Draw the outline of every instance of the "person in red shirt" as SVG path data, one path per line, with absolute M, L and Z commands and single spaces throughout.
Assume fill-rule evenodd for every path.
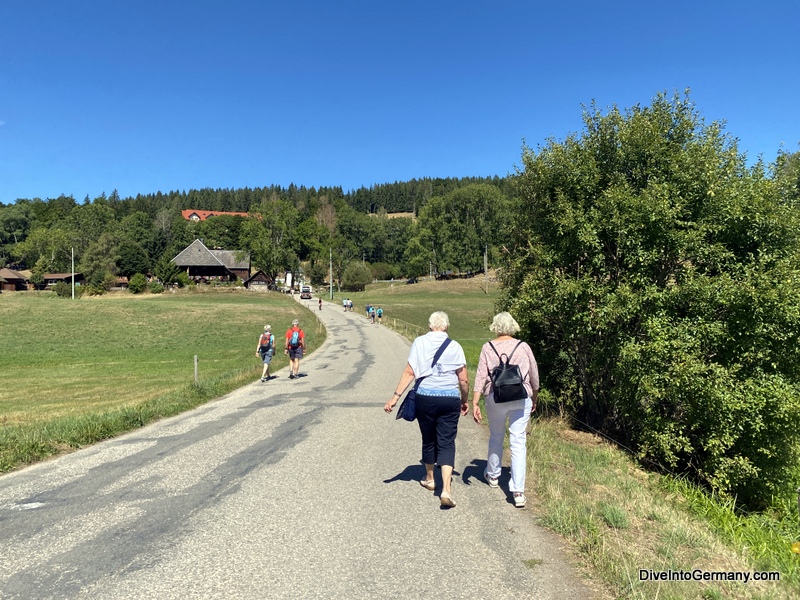
M 289 356 L 290 364 L 290 374 L 289 378 L 292 379 L 299 377 L 299 370 L 300 360 L 303 356 L 305 348 L 305 339 L 303 330 L 299 326 L 299 321 L 296 319 L 292 321 L 292 326 L 287 330 L 285 338 L 285 354 Z

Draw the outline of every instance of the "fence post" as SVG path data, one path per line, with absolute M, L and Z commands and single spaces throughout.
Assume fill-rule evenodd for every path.
M 198 372 L 198 356 L 194 354 L 194 381 L 195 385 L 199 385 Z

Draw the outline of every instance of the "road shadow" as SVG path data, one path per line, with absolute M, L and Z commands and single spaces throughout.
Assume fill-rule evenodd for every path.
M 426 474 L 424 464 L 421 462 L 419 463 L 407 466 L 405 469 L 393 477 L 383 480 L 383 483 L 392 483 L 396 481 L 413 481 L 417 483 L 426 477 Z M 434 474 L 437 484 L 437 489 L 441 488 L 441 475 L 437 476 L 436 473 L 440 471 L 440 467 L 436 465 Z M 463 475 L 458 471 L 454 469 L 453 474 L 454 478 Z
M 413 481 L 418 482 L 426 476 L 424 465 L 420 463 L 419 464 L 409 465 L 402 471 L 393 477 L 383 480 L 383 483 L 392 483 L 398 481 Z
M 479 485 L 488 485 L 485 475 L 485 471 L 487 467 L 487 460 L 474 459 L 464 470 L 462 476 L 462 483 L 469 486 L 474 482 Z M 507 467 L 502 467 L 500 476 L 498 480 L 499 489 L 505 494 L 506 500 L 509 504 L 514 505 L 514 500 L 513 493 L 509 491 L 510 475 L 510 469 Z
M 472 484 L 475 479 L 477 483 L 481 483 L 485 484 L 486 482 L 484 475 L 487 465 L 487 461 L 483 460 L 475 459 L 466 467 L 461 475 L 462 479 L 462 483 L 468 486 Z

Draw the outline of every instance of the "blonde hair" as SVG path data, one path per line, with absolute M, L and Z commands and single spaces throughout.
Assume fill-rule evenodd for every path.
M 266 332 L 271 331 L 271 325 L 265 325 L 264 327 L 264 331 Z
M 433 330 L 446 331 L 449 327 L 450 324 L 448 315 L 442 311 L 436 311 L 430 315 L 428 323 L 430 329 Z
M 502 312 L 495 315 L 489 329 L 498 336 L 503 335 L 508 335 L 512 336 L 519 332 L 521 329 L 518 323 L 509 312 Z

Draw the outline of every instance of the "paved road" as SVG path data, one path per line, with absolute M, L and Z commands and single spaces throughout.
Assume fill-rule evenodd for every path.
M 302 363 L 300 380 L 288 381 L 286 369 L 266 385 L 257 382 L 195 410 L 61 458 L 0 477 L 0 598 L 421 598 L 584 598 L 593 596 L 565 560 L 554 537 L 536 527 L 530 511 L 515 509 L 502 491 L 490 489 L 480 478 L 485 464 L 486 429 L 464 418 L 458 436 L 454 510 L 441 510 L 437 496 L 417 485 L 423 474 L 416 424 L 395 421 L 381 410 L 405 364 L 409 343 L 393 332 L 328 304 L 320 314 L 329 331 L 325 345 Z

